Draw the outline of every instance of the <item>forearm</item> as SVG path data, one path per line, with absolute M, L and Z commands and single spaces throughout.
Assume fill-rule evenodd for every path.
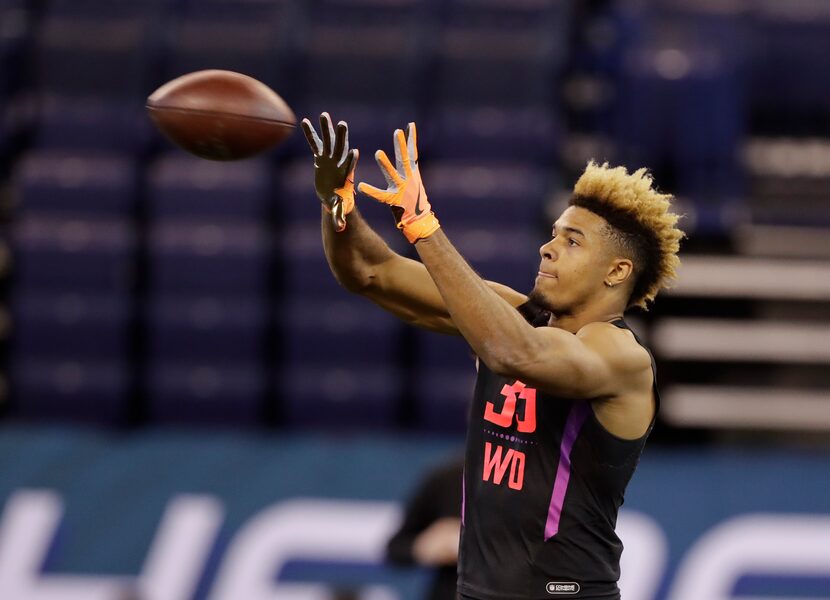
M 493 370 L 507 365 L 526 352 L 527 337 L 524 329 L 531 327 L 516 309 L 494 291 L 475 272 L 453 246 L 440 228 L 434 234 L 417 242 L 415 248 L 442 296 L 453 322 L 478 356 Z
M 347 227 L 343 232 L 335 232 L 331 216 L 324 208 L 322 212 L 322 235 L 325 254 L 331 270 L 338 282 L 349 291 L 358 292 L 372 284 L 372 269 L 395 255 L 383 239 L 368 225 L 356 208 L 346 217 Z

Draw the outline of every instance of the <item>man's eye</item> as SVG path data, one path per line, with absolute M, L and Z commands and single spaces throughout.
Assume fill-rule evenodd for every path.
M 578 246 L 574 239 L 569 239 L 569 244 L 573 246 Z

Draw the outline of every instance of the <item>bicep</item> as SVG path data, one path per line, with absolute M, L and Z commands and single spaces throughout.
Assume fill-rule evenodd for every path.
M 456 335 L 461 335 L 450 316 L 440 292 L 423 264 L 419 262 L 402 256 L 396 256 L 375 267 L 369 287 L 362 294 L 384 309 L 410 324 L 435 332 Z M 501 297 L 515 307 L 526 301 L 526 296 L 504 285 L 487 281 L 488 285 Z
M 513 369 L 514 375 L 526 383 L 553 394 L 572 398 L 591 399 L 615 396 L 625 391 L 628 382 L 636 380 L 637 375 L 645 369 L 650 369 L 650 360 L 646 352 L 633 339 L 629 340 L 627 333 L 611 325 L 595 323 L 575 334 L 556 328 L 539 328 L 534 330 L 536 351 L 516 364 Z

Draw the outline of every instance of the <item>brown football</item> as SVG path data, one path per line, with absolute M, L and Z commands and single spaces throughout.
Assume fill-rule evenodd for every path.
M 246 75 L 225 70 L 203 70 L 183 75 L 158 88 L 147 100 L 146 106 L 150 116 L 160 130 L 175 143 L 192 154 L 210 160 L 226 161 L 247 158 L 274 146 L 291 134 L 296 126 L 296 116 L 281 97 L 266 85 Z

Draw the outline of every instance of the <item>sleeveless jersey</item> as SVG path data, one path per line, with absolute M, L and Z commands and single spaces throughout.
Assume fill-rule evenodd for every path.
M 562 597 L 588 599 L 619 600 L 619 563 L 623 546 L 615 532 L 618 511 L 624 500 L 624 492 L 655 422 L 653 417 L 646 433 L 637 440 L 624 440 L 608 432 L 595 416 L 590 401 L 561 398 L 537 391 L 517 380 L 496 375 L 480 360 L 467 438 L 462 503 L 462 529 L 458 570 L 458 590 L 461 596 L 484 600 L 530 600 Z M 518 308 L 535 327 L 547 324 L 547 316 L 528 303 Z M 654 360 L 652 356 L 653 386 L 656 405 L 659 409 Z M 611 324 L 630 330 L 622 318 Z

